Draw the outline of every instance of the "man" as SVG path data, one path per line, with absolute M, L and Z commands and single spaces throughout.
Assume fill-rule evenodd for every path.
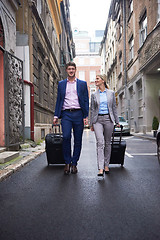
M 82 137 L 84 126 L 84 124 L 88 124 L 89 101 L 87 85 L 85 81 L 80 80 L 75 77 L 76 69 L 76 64 L 73 62 L 69 62 L 66 66 L 66 71 L 68 76 L 67 79 L 60 81 L 58 85 L 58 91 L 54 117 L 53 124 L 58 124 L 58 118 L 61 118 L 61 122 L 63 135 L 63 152 L 65 163 L 64 174 L 68 175 L 70 172 L 70 166 L 71 168 L 71 173 L 76 174 L 78 170 L 77 169 L 77 163 L 79 159 L 81 150 L 82 142 Z M 73 152 L 72 156 L 71 149 L 71 132 L 73 128 L 74 143 Z

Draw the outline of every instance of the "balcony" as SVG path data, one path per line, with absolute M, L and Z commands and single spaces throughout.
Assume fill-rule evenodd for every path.
M 155 65 L 157 62 L 157 60 L 155 59 L 159 58 L 160 52 L 160 22 L 153 30 L 153 31 L 148 34 L 147 37 L 142 46 L 139 50 L 138 52 L 139 56 L 139 66 L 141 71 L 145 69 L 147 67 L 148 69 L 148 65 L 152 64 L 154 62 Z M 153 67 L 156 69 L 156 66 Z

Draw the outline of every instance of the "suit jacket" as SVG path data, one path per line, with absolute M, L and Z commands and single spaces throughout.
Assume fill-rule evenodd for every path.
M 83 118 L 86 118 L 88 116 L 89 108 L 89 101 L 88 92 L 87 83 L 84 81 L 77 79 L 77 91 L 79 103 L 83 113 Z M 60 81 L 58 85 L 57 102 L 56 100 L 55 114 L 53 114 L 59 118 L 61 117 L 61 113 L 63 105 L 66 92 L 67 80 L 67 79 Z
M 100 94 L 98 89 L 93 95 L 92 93 L 91 99 L 90 116 L 90 123 L 91 127 L 95 122 L 96 124 L 98 116 L 100 104 Z M 108 106 L 110 118 L 112 122 L 119 123 L 119 121 L 117 113 L 116 104 L 115 95 L 114 91 L 107 89 L 106 88 L 107 100 Z

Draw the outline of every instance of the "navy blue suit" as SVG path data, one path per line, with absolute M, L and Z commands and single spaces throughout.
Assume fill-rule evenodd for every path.
M 89 108 L 89 103 L 88 92 L 87 83 L 84 81 L 77 79 L 77 93 L 79 102 L 81 109 L 81 110 L 71 112 L 67 111 L 62 111 L 62 109 L 66 93 L 67 79 L 66 79 L 59 82 L 58 87 L 57 100 L 55 110 L 55 114 L 53 114 L 59 118 L 62 118 L 61 122 L 63 135 L 63 153 L 66 165 L 67 164 L 71 164 L 76 166 L 79 159 L 81 150 L 82 142 L 82 137 L 84 126 L 83 119 L 87 117 L 88 116 Z M 71 132 L 73 128 L 74 142 L 73 155 L 71 152 Z

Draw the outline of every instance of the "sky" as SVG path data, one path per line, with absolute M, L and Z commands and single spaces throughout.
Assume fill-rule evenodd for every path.
M 92 34 L 95 30 L 105 30 L 106 22 L 107 24 L 108 13 L 110 5 L 111 0 L 100 0 L 96 1 L 92 0 L 69 0 L 70 4 L 70 10 L 71 24 L 72 30 L 77 29 L 80 31 L 84 31 L 83 30 L 87 31 Z

